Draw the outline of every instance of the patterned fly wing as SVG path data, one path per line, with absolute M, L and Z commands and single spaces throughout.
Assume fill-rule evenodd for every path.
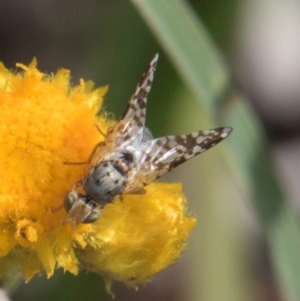
M 129 173 L 128 177 L 127 186 L 124 193 L 128 193 L 140 190 L 142 188 L 169 171 L 191 158 L 205 151 L 219 143 L 229 135 L 232 130 L 230 127 L 222 127 L 210 130 L 198 131 L 187 135 L 167 136 L 144 142 L 140 147 L 140 157 L 136 167 L 136 171 Z
M 103 147 L 99 152 L 103 153 L 102 149 L 106 149 L 103 155 L 96 154 L 95 157 L 100 159 L 92 164 L 97 164 L 103 160 L 109 160 L 112 154 L 121 150 L 122 151 L 127 148 L 131 148 L 134 146 L 138 147 L 144 140 L 152 138 L 151 132 L 144 127 L 146 115 L 147 96 L 150 91 L 154 76 L 154 72 L 158 61 L 158 54 L 156 54 L 138 84 L 125 110 L 117 123 L 109 129 Z

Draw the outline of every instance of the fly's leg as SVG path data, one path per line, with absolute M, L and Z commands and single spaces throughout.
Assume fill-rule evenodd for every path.
M 96 145 L 90 155 L 87 161 L 79 162 L 74 162 L 64 161 L 63 164 L 66 165 L 81 165 L 90 164 L 92 160 L 92 159 L 96 152 L 104 143 L 102 141 L 97 144 Z

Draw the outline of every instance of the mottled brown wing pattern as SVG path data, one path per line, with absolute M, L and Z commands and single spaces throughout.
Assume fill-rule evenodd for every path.
M 136 88 L 134 93 L 131 98 L 127 106 L 118 122 L 110 128 L 107 134 L 106 141 L 105 140 L 107 151 L 114 152 L 127 147 L 127 146 L 138 145 L 142 142 L 146 115 L 146 111 L 147 97 L 150 91 L 154 76 L 154 72 L 157 64 L 158 58 L 158 54 L 156 54 L 145 72 L 142 77 Z
M 153 140 L 147 141 L 140 146 L 141 150 L 141 157 L 137 166 L 137 170 L 131 178 L 129 174 L 126 192 L 135 191 L 140 189 L 174 168 L 191 158 L 209 149 L 217 144 L 227 137 L 232 130 L 230 127 L 222 127 L 210 130 L 198 131 L 187 135 L 167 136 L 158 138 Z
M 125 110 L 120 118 L 108 131 L 104 142 L 100 144 L 92 159 L 91 165 L 97 165 L 101 162 L 110 159 L 114 154 L 116 152 L 120 150 L 127 150 L 125 149 L 134 145 L 138 146 L 145 139 L 145 128 L 144 128 L 146 113 L 147 96 L 150 91 L 154 76 L 155 70 L 159 56 L 156 54 L 150 63 L 147 69 L 142 76 Z M 147 137 L 152 136 L 147 134 Z M 151 131 L 146 130 L 147 133 Z
M 142 76 L 135 90 L 135 92 L 132 96 L 126 108 L 120 118 L 122 120 L 129 120 L 134 119 L 136 124 L 141 127 L 143 127 L 145 123 L 146 111 L 147 97 L 150 91 L 154 77 L 154 74 L 159 56 L 160 55 L 156 54 L 150 63 L 147 69 Z

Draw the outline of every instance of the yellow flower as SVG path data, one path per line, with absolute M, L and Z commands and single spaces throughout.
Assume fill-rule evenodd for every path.
M 48 277 L 52 276 L 56 267 L 75 274 L 81 269 L 93 271 L 103 275 L 108 284 L 114 279 L 133 285 L 145 282 L 154 274 L 160 271 L 176 260 L 184 248 L 188 234 L 195 224 L 195 218 L 186 217 L 186 200 L 182 193 L 180 184 L 153 183 L 147 187 L 146 195 L 124 195 L 123 200 L 117 200 L 105 207 L 98 221 L 91 224 L 80 224 L 75 230 L 70 223 L 64 223 L 67 214 L 63 208 L 63 200 L 74 184 L 83 178 L 89 166 L 81 165 L 64 165 L 65 161 L 79 162 L 86 161 L 95 145 L 104 139 L 96 129 L 95 123 L 104 133 L 114 121 L 107 119 L 106 113 L 96 116 L 101 107 L 104 95 L 108 87 L 93 89 L 93 83 L 81 80 L 78 86 L 70 87 L 70 71 L 62 69 L 53 75 L 45 75 L 36 68 L 37 63 L 34 59 L 29 67 L 19 64 L 20 72 L 11 72 L 0 63 L 0 108 L 1 112 L 0 131 L 0 165 L 1 169 L 0 204 L 0 277 L 4 277 L 6 273 L 20 271 L 26 281 L 44 270 Z

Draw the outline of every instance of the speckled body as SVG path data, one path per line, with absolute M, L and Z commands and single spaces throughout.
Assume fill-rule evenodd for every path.
M 222 127 L 209 130 L 197 131 L 187 135 L 172 135 L 153 139 L 151 132 L 145 126 L 147 96 L 150 91 L 158 58 L 156 54 L 142 77 L 124 112 L 118 122 L 109 129 L 103 142 L 99 143 L 91 155 L 90 168 L 85 178 L 74 186 L 72 190 L 65 199 L 65 208 L 69 214 L 68 219 L 76 226 L 79 222 L 86 223 L 91 223 L 99 218 L 101 209 L 107 204 L 123 194 L 144 192 L 144 187 L 167 172 L 193 157 L 216 145 L 228 136 L 232 130 L 230 127 Z
M 110 202 L 118 196 L 123 190 L 125 186 L 125 175 L 123 171 L 118 168 L 113 162 L 104 162 L 93 168 L 83 183 L 83 187 L 88 195 L 97 203 L 103 206 Z
M 129 152 L 125 152 L 121 153 L 114 153 L 112 160 L 102 162 L 91 169 L 88 175 L 85 179 L 83 183 L 83 187 L 87 194 L 97 203 L 103 206 L 110 202 L 114 199 L 118 197 L 123 191 L 126 185 L 127 175 L 130 169 L 133 168 L 134 160 L 134 155 Z

